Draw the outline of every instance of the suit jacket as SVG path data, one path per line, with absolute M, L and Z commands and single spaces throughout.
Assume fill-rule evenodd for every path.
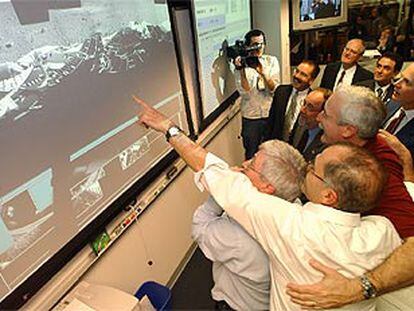
M 414 119 L 411 119 L 407 124 L 398 131 L 395 135 L 405 146 L 410 152 L 412 157 L 414 158 Z
M 341 62 L 335 62 L 337 63 L 332 63 L 327 65 L 325 68 L 323 76 L 321 80 L 320 87 L 323 87 L 328 89 L 333 90 L 335 83 L 337 75 L 341 67 Z M 356 71 L 355 73 L 351 84 L 354 85 L 359 82 L 371 79 L 373 79 L 373 73 L 363 68 L 358 64 L 357 65 Z
M 386 105 L 387 114 L 382 125 L 384 127 L 387 122 L 395 113 L 400 107 L 400 104 L 397 102 L 391 99 Z
M 313 140 L 305 150 L 301 150 L 301 152 L 307 162 L 312 161 L 315 159 L 316 155 L 323 151 L 323 150 L 327 145 L 321 142 L 321 137 L 323 134 L 323 130 L 321 130 L 315 137 Z
M 364 86 L 369 88 L 373 91 L 375 92 L 375 80 L 373 79 L 369 79 L 371 80 L 367 80 L 360 82 L 356 83 L 356 85 L 360 86 Z M 390 101 L 393 93 L 394 87 L 392 83 L 388 88 L 386 93 L 384 97 L 383 95 L 383 102 L 386 104 Z
M 269 113 L 268 122 L 269 132 L 268 130 L 269 135 L 265 140 L 273 139 L 277 139 L 281 140 L 282 138 L 284 122 L 287 105 L 291 94 L 293 90 L 293 85 L 281 85 L 276 88 L 273 99 Z

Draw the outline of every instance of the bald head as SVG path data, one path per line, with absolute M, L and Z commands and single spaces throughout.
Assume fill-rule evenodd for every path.
M 359 39 L 353 39 L 349 41 L 348 41 L 343 51 L 341 56 L 341 60 L 342 64 L 345 69 L 351 68 L 352 66 L 356 65 L 362 56 L 365 50 L 365 44 L 363 40 Z
M 338 199 L 337 208 L 348 212 L 361 213 L 369 210 L 375 207 L 380 198 L 385 182 L 385 173 L 383 167 L 375 157 L 362 148 L 348 144 L 340 143 L 328 147 L 325 151 L 326 161 L 324 167 L 324 178 L 327 184 L 336 192 Z
M 405 110 L 410 110 L 414 109 L 414 63 L 411 63 L 406 69 L 401 72 L 401 78 L 396 82 L 393 95 L 393 99 L 399 102 Z

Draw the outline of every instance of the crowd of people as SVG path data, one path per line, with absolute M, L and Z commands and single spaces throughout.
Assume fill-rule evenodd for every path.
M 196 210 L 193 218 L 192 235 L 206 257 L 212 261 L 214 286 L 211 292 L 218 310 L 290 310 L 331 308 L 345 306 L 354 310 L 375 310 L 375 296 L 414 284 L 414 171 L 413 167 L 414 139 L 414 76 L 414 63 L 402 70 L 403 62 L 397 54 L 386 52 L 378 59 L 373 74 L 357 64 L 365 50 L 364 40 L 352 39 L 345 45 L 340 62 L 326 65 L 319 88 L 312 89 L 311 86 L 320 72 L 319 65 L 311 60 L 303 60 L 294 71 L 291 84 L 280 85 L 279 64 L 276 58 L 264 54 L 265 34 L 259 30 L 252 30 L 246 36 L 247 44 L 261 47 L 251 53 L 261 61 L 253 68 L 243 66 L 236 58 L 236 84 L 241 96 L 242 135 L 246 161 L 239 167 L 232 167 L 191 140 L 174 124 L 150 105 L 135 97 L 141 108 L 139 123 L 165 134 L 169 143 L 195 172 L 195 182 L 200 190 L 209 192 L 210 198 Z
M 351 25 L 348 36 L 351 39 L 358 38 L 366 41 L 369 48 L 377 48 L 381 53 L 386 52 L 396 52 L 405 59 L 409 59 L 413 57 L 414 47 L 413 39 L 414 37 L 414 30 L 413 26 L 414 16 L 412 12 L 408 12 L 407 17 L 402 19 L 401 23 L 398 25 L 394 24 L 397 18 L 393 20 L 389 15 L 385 6 L 383 7 L 372 7 L 369 11 L 362 8 L 357 14 L 350 14 Z M 394 9 L 390 11 L 397 13 Z

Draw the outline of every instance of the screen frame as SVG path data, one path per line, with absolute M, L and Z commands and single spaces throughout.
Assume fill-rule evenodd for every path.
M 194 0 L 190 0 L 190 7 L 191 15 L 190 13 L 192 31 L 194 35 L 193 37 L 194 41 L 193 44 L 195 52 L 196 60 L 196 72 L 198 79 L 198 88 L 199 92 L 198 97 L 199 107 L 198 105 L 199 127 L 199 133 L 203 132 L 212 122 L 231 105 L 234 104 L 239 95 L 238 91 L 236 90 L 231 94 L 212 111 L 208 115 L 204 115 L 204 110 L 203 95 L 202 84 L 201 82 L 203 78 L 201 72 L 202 65 L 201 62 L 199 47 L 197 39 L 197 32 Z M 253 9 L 252 0 L 248 0 L 250 14 L 250 29 L 253 29 Z
M 292 31 L 318 30 L 324 28 L 332 27 L 337 26 L 342 26 L 348 23 L 348 0 L 342 0 L 341 11 L 340 15 L 338 16 L 313 20 L 305 21 L 300 21 L 300 0 L 291 0 L 290 3 L 291 7 L 292 25 Z
M 51 280 L 52 276 L 56 274 L 99 234 L 103 231 L 108 224 L 132 202 L 136 200 L 136 197 L 158 178 L 167 173 L 173 162 L 180 158 L 174 150 L 170 150 L 153 166 L 142 176 L 130 184 L 126 191 L 120 193 L 116 199 L 96 216 L 90 223 L 71 239 L 57 252 L 26 279 L 0 300 L 0 310 L 7 309 L 19 309 L 25 304 L 44 286 Z M 170 22 L 172 36 L 178 71 L 179 84 L 182 92 L 189 132 L 188 136 L 193 139 L 195 138 L 194 126 L 189 113 L 189 106 L 188 97 L 184 86 L 186 81 L 180 64 L 176 30 L 173 24 L 173 19 L 171 13 L 171 4 L 166 2 L 165 3 Z

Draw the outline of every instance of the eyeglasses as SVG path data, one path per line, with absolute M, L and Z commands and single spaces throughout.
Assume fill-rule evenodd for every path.
M 316 107 L 314 106 L 306 100 L 306 97 L 303 103 L 303 108 L 309 111 L 310 112 L 320 112 L 320 110 Z
M 308 162 L 307 168 L 307 172 L 313 174 L 316 178 L 325 183 L 327 183 L 324 178 L 318 175 L 315 171 L 314 163 L 312 162 Z
M 363 53 L 360 53 L 360 52 L 353 49 L 347 48 L 349 47 L 344 47 L 344 51 L 349 52 L 354 55 L 359 55 Z

